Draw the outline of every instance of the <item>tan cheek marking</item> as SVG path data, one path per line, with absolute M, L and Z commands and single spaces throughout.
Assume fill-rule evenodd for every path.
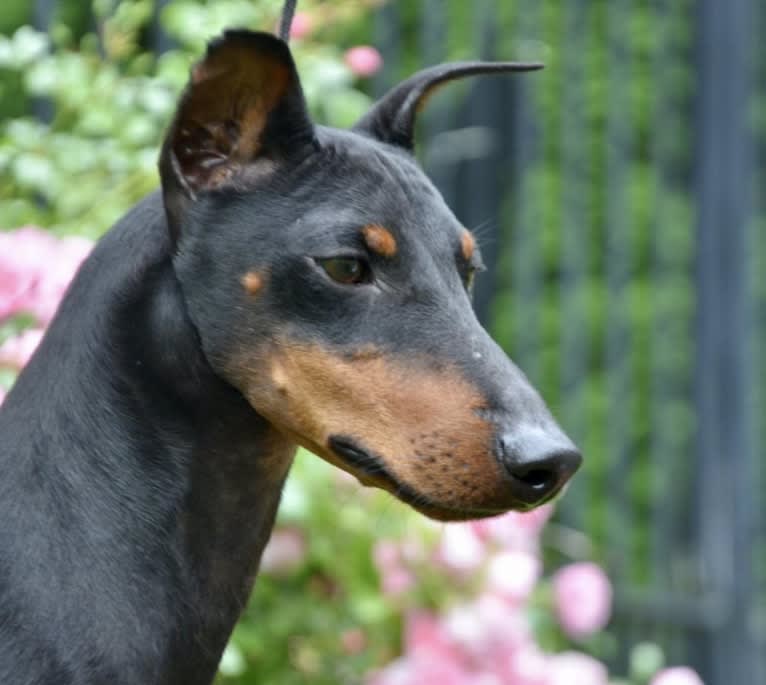
M 475 248 L 475 239 L 471 233 L 465 229 L 461 237 L 461 249 L 463 257 L 466 261 L 470 261 L 473 255 Z
M 297 346 L 284 344 L 261 356 L 265 368 L 255 369 L 245 356 L 229 368 L 232 377 L 255 409 L 297 442 L 336 465 L 349 470 L 328 448 L 328 438 L 333 435 L 348 436 L 378 455 L 396 478 L 437 504 L 458 508 L 490 508 L 507 504 L 506 486 L 499 466 L 492 453 L 493 427 L 476 413 L 484 405 L 479 393 L 455 370 L 430 371 L 415 365 L 399 364 L 370 352 L 345 358 L 334 355 L 317 346 Z M 389 483 L 365 476 L 364 480 L 391 490 Z
M 379 225 L 367 225 L 362 230 L 365 241 L 370 250 L 384 257 L 389 258 L 393 257 L 397 251 L 397 245 L 396 240 L 390 231 Z
M 246 292 L 250 295 L 256 295 L 263 285 L 263 280 L 262 276 L 255 272 L 248 272 L 242 277 L 241 282 Z

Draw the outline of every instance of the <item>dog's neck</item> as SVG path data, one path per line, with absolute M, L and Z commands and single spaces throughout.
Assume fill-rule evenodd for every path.
M 205 360 L 185 311 L 169 260 L 160 254 L 148 270 L 130 274 L 106 309 L 87 311 L 87 291 L 108 290 L 121 276 L 109 270 L 109 237 L 86 265 L 72 288 L 78 298 L 69 297 L 37 356 L 21 376 L 0 418 L 0 432 L 11 436 L 8 426 L 27 425 L 28 435 L 13 435 L 14 444 L 0 449 L 0 464 L 7 486 L 26 490 L 14 499 L 29 510 L 15 512 L 14 525 L 26 549 L 4 549 L 26 568 L 38 610 L 51 615 L 50 630 L 77 635 L 78 644 L 91 644 L 100 662 L 108 655 L 118 676 L 108 682 L 166 682 L 209 683 L 230 633 L 248 597 L 270 531 L 295 448 L 258 415 L 235 390 L 216 377 Z M 44 490 L 58 492 L 55 509 L 33 487 L 34 479 L 45 480 Z M 58 368 L 59 380 L 42 400 L 39 385 L 54 376 Z M 78 602 L 94 608 L 85 618 L 77 613 Z M 28 445 L 43 443 L 49 453 L 30 451 Z M 61 451 L 50 448 L 65 434 Z M 76 300 L 80 311 L 68 311 L 68 304 Z M 0 603 L 13 603 L 0 590 Z M 34 547 L 35 538 L 48 546 Z M 67 661 L 64 654 L 49 657 Z

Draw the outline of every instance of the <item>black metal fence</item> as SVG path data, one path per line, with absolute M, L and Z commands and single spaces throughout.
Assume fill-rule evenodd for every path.
M 425 0 L 419 3 L 387 3 L 375 15 L 375 38 L 387 65 L 375 85 L 380 91 L 414 67 L 458 57 L 533 58 L 549 63 L 545 74 L 483 79 L 435 98 L 424 116 L 421 152 L 425 165 L 461 221 L 479 231 L 489 272 L 478 283 L 476 302 L 478 312 L 553 405 L 565 426 L 586 451 L 587 465 L 563 502 L 562 521 L 587 533 L 618 584 L 617 642 L 611 658 L 624 667 L 626 645 L 647 639 L 661 644 L 671 660 L 694 664 L 709 685 L 766 684 L 766 468 L 766 193 L 762 192 L 766 154 L 766 99 L 761 91 L 766 73 L 766 10 L 758 0 L 574 0 L 570 2 Z M 37 0 L 36 21 L 44 29 L 56 2 Z M 151 41 L 162 51 L 168 43 L 157 27 Z M 418 65 L 404 63 L 415 53 Z

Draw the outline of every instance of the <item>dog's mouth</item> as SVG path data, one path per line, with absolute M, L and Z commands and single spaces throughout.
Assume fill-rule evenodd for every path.
M 469 507 L 463 508 L 437 503 L 400 480 L 388 469 L 382 459 L 360 445 L 353 439 L 346 436 L 331 436 L 328 441 L 328 445 L 332 451 L 364 485 L 378 487 L 389 492 L 402 501 L 428 517 L 442 521 L 459 521 L 491 517 L 504 513 L 509 509 L 481 508 Z
M 329 447 L 345 464 L 349 469 L 364 485 L 377 486 L 399 495 L 403 488 L 409 490 L 407 486 L 399 482 L 386 467 L 381 459 L 362 447 L 354 439 L 344 436 L 331 436 L 328 441 Z

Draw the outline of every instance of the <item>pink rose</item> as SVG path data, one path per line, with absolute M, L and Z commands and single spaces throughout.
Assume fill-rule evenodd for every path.
M 384 594 L 394 596 L 401 594 L 414 585 L 414 577 L 407 567 L 403 563 L 402 551 L 397 543 L 390 540 L 379 540 L 373 550 L 373 559 L 381 579 L 381 589 Z
M 612 598 L 612 590 L 611 583 L 602 569 L 594 563 L 575 563 L 562 568 L 553 576 L 553 589 L 556 611 L 560 625 L 570 637 L 579 638 L 588 636 L 603 628 L 608 622 L 611 614 Z
M 293 17 L 290 29 L 290 38 L 299 40 L 307 36 L 313 28 L 313 22 L 311 18 L 307 13 L 298 11 Z
M 538 547 L 540 533 L 554 511 L 553 505 L 546 504 L 530 512 L 510 512 L 499 516 L 472 522 L 473 529 L 481 539 L 499 544 L 507 548 L 533 550 Z
M 704 685 L 700 677 L 693 669 L 686 667 L 674 667 L 661 670 L 652 679 L 650 685 Z
M 452 659 L 440 659 L 427 656 L 420 656 L 413 658 L 406 656 L 396 660 L 377 673 L 368 681 L 369 685 L 422 685 L 434 683 L 441 685 L 468 685 L 471 681 L 471 674 Z
M 33 291 L 40 277 L 40 270 L 56 241 L 51 235 L 40 229 L 33 227 L 25 227 L 9 232 L 0 232 L 0 320 L 24 310 L 28 310 Z
M 386 595 L 393 597 L 402 594 L 415 585 L 415 579 L 412 573 L 404 567 L 397 566 L 387 568 L 383 573 L 381 579 L 381 591 Z
M 408 656 L 430 656 L 447 659 L 455 652 L 453 644 L 438 618 L 427 611 L 420 610 L 409 613 L 406 618 L 404 639 L 405 651 Z
M 437 553 L 438 560 L 448 569 L 460 572 L 468 572 L 474 570 L 483 563 L 485 555 L 485 545 L 476 534 L 470 524 L 464 523 L 452 523 L 444 526 L 442 535 Z
M 0 320 L 21 312 L 33 313 L 41 324 L 46 324 L 51 320 L 68 285 L 83 260 L 92 249 L 92 242 L 83 238 L 73 237 L 58 239 L 43 230 L 33 227 L 25 227 L 9 232 L 0 232 Z
M 487 655 L 489 648 L 487 631 L 480 618 L 474 606 L 470 604 L 465 604 L 452 607 L 442 619 L 441 625 L 451 644 L 462 651 L 467 655 L 475 659 L 482 658 Z
M 30 311 L 35 314 L 42 324 L 46 324 L 51 321 L 69 285 L 81 264 L 93 248 L 93 243 L 87 239 L 75 236 L 70 236 L 58 240 L 44 262 L 39 265 L 38 273 L 39 277 L 34 299 L 31 303 Z
M 27 363 L 39 344 L 44 334 L 44 330 L 35 328 L 25 330 L 19 334 L 4 341 L 0 347 L 0 366 L 10 367 L 17 370 L 21 370 Z
M 378 50 L 370 46 L 356 46 L 346 51 L 344 58 L 345 62 L 354 74 L 361 77 L 368 77 L 376 73 L 381 67 L 383 63 L 383 59 Z
M 577 652 L 564 652 L 549 657 L 546 676 L 545 685 L 608 685 L 608 673 L 604 665 L 587 655 Z
M 548 658 L 532 640 L 528 640 L 516 649 L 498 655 L 499 668 L 503 676 L 502 683 L 513 683 L 513 685 L 547 685 L 546 678 L 548 671 Z
M 489 589 L 501 596 L 515 602 L 520 602 L 526 600 L 533 590 L 540 576 L 541 566 L 539 559 L 535 556 L 527 552 L 509 550 L 500 553 L 493 557 L 489 563 L 487 571 L 487 580 Z
M 274 530 L 268 543 L 263 552 L 261 563 L 261 568 L 263 572 L 283 575 L 291 572 L 299 567 L 305 559 L 307 545 L 303 534 L 298 528 L 282 528 Z

